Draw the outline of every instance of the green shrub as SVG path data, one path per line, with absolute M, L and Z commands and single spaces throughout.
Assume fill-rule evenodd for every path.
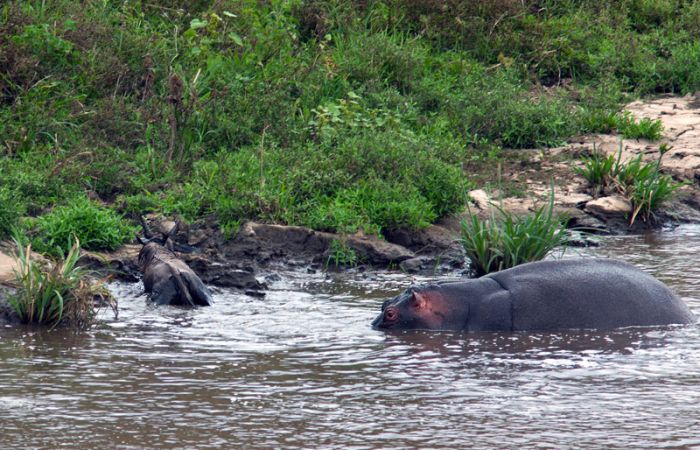
M 79 197 L 70 201 L 67 205 L 54 208 L 51 212 L 40 217 L 36 221 L 36 236 L 34 244 L 38 251 L 55 255 L 65 254 L 70 251 L 74 237 L 84 243 L 83 248 L 88 250 L 105 251 L 110 251 L 115 249 L 125 242 L 133 238 L 135 229 L 127 224 L 122 218 L 113 211 L 105 208 L 83 197 Z
M 654 120 L 647 118 L 635 119 L 629 111 L 624 111 L 620 113 L 611 112 L 604 110 L 594 109 L 579 111 L 582 130 L 586 132 L 595 133 L 605 133 L 618 132 L 628 139 L 647 139 L 653 141 L 657 141 L 662 137 L 663 125 L 660 119 Z
M 675 183 L 671 176 L 661 173 L 660 168 L 661 159 L 669 148 L 665 145 L 661 145 L 659 158 L 654 162 L 646 163 L 642 162 L 642 154 L 626 163 L 619 163 L 614 171 L 615 189 L 632 203 L 632 214 L 630 218 L 630 225 L 632 225 L 640 214 L 646 222 L 652 217 L 653 213 L 662 203 L 670 198 L 674 191 L 681 187 L 682 183 Z
M 9 303 L 22 322 L 54 326 L 61 324 L 82 328 L 92 325 L 96 319 L 98 306 L 110 305 L 116 314 L 117 303 L 103 283 L 90 281 L 87 271 L 75 265 L 81 253 L 79 243 L 76 239 L 72 244 L 64 259 L 52 261 L 48 264 L 42 264 L 34 259 L 31 246 L 24 247 L 15 237 L 18 267 L 15 274 L 16 291 L 9 296 Z
M 337 267 L 346 266 L 355 267 L 359 261 L 355 250 L 348 245 L 346 241 L 339 239 L 335 239 L 331 241 L 328 257 L 326 261 L 326 266 L 333 265 Z
M 568 238 L 564 225 L 561 220 L 552 214 L 553 196 L 549 204 L 541 207 L 532 215 L 520 217 L 499 208 L 500 217 L 494 217 L 482 221 L 474 214 L 470 214 L 470 218 L 462 222 L 462 244 L 468 257 L 471 261 L 471 269 L 477 277 L 488 273 L 513 267 L 517 265 L 542 259 L 555 248 L 566 245 Z
M 558 145 L 574 133 L 618 131 L 626 136 L 655 139 L 661 130 L 658 121 L 637 121 L 616 113 L 625 102 L 638 95 L 694 92 L 700 88 L 700 8 L 695 2 L 636 0 L 593 2 L 544 0 L 536 3 L 507 0 L 437 2 L 433 0 L 270 2 L 243 0 L 236 2 L 192 2 L 169 9 L 135 2 L 11 2 L 0 10 L 0 189 L 11 191 L 18 211 L 7 210 L 0 222 L 18 213 L 35 216 L 88 190 L 108 202 L 120 197 L 118 209 L 134 215 L 148 210 L 180 214 L 190 220 L 214 213 L 229 231 L 247 219 L 294 224 L 308 223 L 324 229 L 377 231 L 392 226 L 418 226 L 461 209 L 469 182 L 463 175 L 461 164 L 472 157 L 473 148 L 501 146 L 520 148 Z M 351 197 L 366 202 L 361 210 L 351 205 Z M 387 189 L 386 200 L 375 190 Z M 396 197 L 405 188 L 406 198 Z

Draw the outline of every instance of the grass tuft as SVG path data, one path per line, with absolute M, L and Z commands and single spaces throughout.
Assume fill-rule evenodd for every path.
M 333 265 L 336 267 L 355 267 L 358 263 L 358 257 L 356 251 L 351 247 L 348 244 L 345 240 L 335 239 L 331 241 L 329 249 L 329 254 L 326 261 L 326 267 Z
M 632 205 L 632 214 L 628 220 L 631 226 L 640 215 L 646 223 L 653 218 L 654 211 L 664 202 L 668 200 L 683 183 L 676 183 L 671 176 L 663 174 L 660 169 L 660 164 L 664 155 L 670 148 L 664 144 L 660 145 L 660 156 L 655 162 L 643 163 L 641 154 L 626 163 L 620 161 L 622 149 L 622 142 L 616 155 L 610 155 L 606 157 L 594 150 L 594 154 L 583 159 L 584 167 L 574 167 L 574 172 L 587 180 L 594 196 L 617 193 L 628 199 Z
M 652 141 L 658 141 L 662 136 L 663 126 L 660 119 L 654 120 L 648 118 L 644 118 L 637 120 L 628 111 L 624 111 L 623 113 L 616 115 L 616 129 L 622 134 L 624 138 L 631 139 L 646 139 Z
M 116 313 L 117 303 L 102 282 L 94 282 L 89 279 L 86 270 L 76 266 L 80 253 L 80 243 L 76 238 L 64 259 L 51 261 L 43 264 L 38 261 L 32 252 L 31 245 L 23 246 L 18 237 L 14 237 L 18 267 L 15 271 L 15 283 L 17 290 L 9 298 L 9 303 L 22 322 L 30 324 L 48 325 L 54 327 L 60 324 L 81 328 L 87 328 L 93 324 L 97 316 L 99 305 L 109 305 Z
M 462 244 L 468 257 L 471 261 L 473 274 L 478 277 L 493 272 L 513 267 L 517 265 L 542 259 L 555 248 L 565 246 L 568 241 L 568 236 L 564 225 L 561 220 L 553 215 L 553 195 L 549 203 L 539 208 L 534 214 L 520 217 L 502 209 L 498 209 L 500 217 L 491 216 L 491 219 L 481 220 L 474 214 L 470 214 L 470 219 L 462 222 Z

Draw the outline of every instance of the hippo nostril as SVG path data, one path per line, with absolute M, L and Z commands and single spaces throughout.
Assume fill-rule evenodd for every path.
M 389 308 L 385 310 L 385 314 L 384 315 L 385 321 L 390 322 L 396 321 L 398 318 L 398 312 L 395 308 Z

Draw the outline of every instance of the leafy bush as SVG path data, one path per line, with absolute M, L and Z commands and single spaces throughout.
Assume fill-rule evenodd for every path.
M 329 254 L 326 261 L 326 266 L 333 265 L 337 267 L 344 266 L 356 266 L 358 262 L 358 258 L 355 250 L 348 245 L 345 241 L 339 239 L 335 239 L 330 242 Z
M 662 137 L 663 125 L 661 120 L 654 120 L 647 118 L 635 119 L 629 111 L 625 111 L 618 113 L 595 109 L 589 111 L 585 110 L 581 112 L 581 125 L 583 130 L 587 132 L 598 133 L 606 133 L 617 132 L 623 135 L 624 138 L 633 139 L 647 139 L 653 141 L 657 141 Z
M 461 169 L 475 148 L 501 146 L 517 148 L 557 145 L 575 133 L 619 131 L 626 136 L 655 139 L 661 127 L 656 121 L 632 121 L 618 110 L 631 96 L 664 93 L 689 93 L 700 89 L 700 7 L 694 2 L 642 0 L 611 2 L 490 0 L 475 2 L 433 0 L 270 2 L 243 0 L 236 2 L 188 2 L 171 9 L 131 2 L 10 2 L 0 10 L 0 187 L 5 202 L 12 191 L 12 206 L 0 220 L 4 229 L 16 214 L 35 216 L 86 191 L 107 201 L 118 199 L 116 208 L 133 215 L 148 210 L 181 214 L 191 221 L 214 212 L 227 230 L 248 219 L 314 226 L 341 231 L 361 228 L 375 232 L 398 225 L 418 227 L 461 208 L 470 182 Z M 67 252 L 67 234 L 59 244 Z M 365 202 L 357 209 L 350 199 Z
M 489 273 L 513 267 L 517 265 L 542 259 L 555 248 L 566 245 L 568 238 L 564 225 L 561 220 L 552 214 L 553 196 L 549 204 L 541 207 L 532 215 L 520 217 L 499 208 L 500 217 L 494 217 L 482 221 L 474 214 L 470 214 L 470 219 L 462 221 L 462 244 L 468 257 L 471 261 L 471 267 L 476 277 Z
M 97 314 L 97 305 L 110 305 L 116 314 L 117 303 L 103 283 L 90 281 L 87 272 L 76 264 L 81 252 L 78 240 L 74 241 L 64 259 L 52 261 L 43 265 L 34 259 L 30 244 L 25 248 L 19 243 L 19 238 L 15 238 L 17 253 L 18 269 L 15 274 L 16 291 L 9 296 L 9 303 L 22 322 L 54 326 L 61 324 L 84 328 L 93 324 Z
M 83 197 L 79 197 L 74 199 L 66 205 L 54 208 L 51 212 L 40 217 L 36 221 L 36 236 L 34 244 L 38 251 L 55 255 L 67 254 L 71 249 L 74 237 L 84 243 L 84 248 L 88 250 L 113 250 L 128 240 L 133 238 L 135 230 L 113 211 L 103 207 Z
M 669 148 L 665 145 L 661 145 L 659 158 L 655 162 L 643 163 L 641 154 L 627 163 L 619 163 L 613 171 L 615 186 L 616 190 L 631 202 L 633 211 L 630 217 L 630 225 L 632 225 L 640 214 L 646 222 L 652 217 L 653 213 L 664 201 L 668 200 L 675 190 L 683 185 L 679 183 L 675 183 L 669 175 L 662 174 L 660 170 L 660 161 Z

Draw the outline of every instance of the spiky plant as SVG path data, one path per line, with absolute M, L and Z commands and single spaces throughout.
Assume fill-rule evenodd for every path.
M 472 263 L 472 270 L 477 277 L 493 272 L 513 267 L 517 265 L 542 259 L 555 248 L 563 246 L 569 241 L 563 222 L 553 214 L 553 194 L 548 204 L 541 207 L 532 215 L 519 217 L 505 210 L 498 209 L 500 217 L 493 216 L 488 220 L 479 220 L 475 214 L 470 214 L 470 220 L 462 222 L 462 243 L 466 253 Z
M 22 322 L 46 325 L 54 327 L 60 324 L 73 326 L 79 328 L 86 328 L 93 324 L 96 318 L 99 308 L 104 305 L 110 306 L 116 314 L 117 302 L 101 281 L 92 281 L 87 270 L 77 266 L 80 253 L 80 245 L 77 237 L 64 258 L 52 260 L 43 264 L 37 260 L 32 251 L 31 245 L 23 246 L 18 237 L 14 237 L 16 248 L 17 269 L 15 269 L 15 280 L 16 290 L 9 298 L 9 303 Z

